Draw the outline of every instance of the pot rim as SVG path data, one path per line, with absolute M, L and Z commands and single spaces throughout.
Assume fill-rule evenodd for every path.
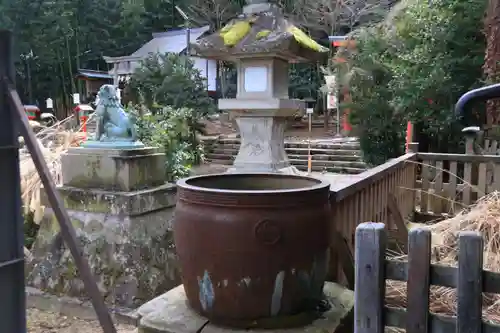
M 313 191 L 321 189 L 326 187 L 330 188 L 330 182 L 315 177 L 298 175 L 290 175 L 261 172 L 263 173 L 254 172 L 252 173 L 221 173 L 205 175 L 197 175 L 181 179 L 177 181 L 177 186 L 183 189 L 208 193 L 216 193 L 239 194 L 252 195 L 280 193 L 293 193 Z M 264 190 L 238 190 L 226 189 L 208 188 L 189 184 L 192 180 L 225 177 L 239 177 L 242 176 L 252 176 L 256 177 L 261 176 L 276 178 L 282 177 L 309 180 L 317 183 L 308 187 L 303 187 L 288 189 Z

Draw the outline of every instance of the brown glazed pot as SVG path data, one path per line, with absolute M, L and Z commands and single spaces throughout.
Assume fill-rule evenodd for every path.
M 328 263 L 329 183 L 314 178 L 276 174 L 218 174 L 192 177 L 178 181 L 178 198 L 174 228 L 174 238 L 182 270 L 182 279 L 190 307 L 214 322 L 226 322 L 295 315 L 314 305 L 321 299 Z

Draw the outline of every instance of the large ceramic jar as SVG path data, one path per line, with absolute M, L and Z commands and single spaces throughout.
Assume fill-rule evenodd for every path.
M 329 184 L 315 178 L 274 174 L 221 174 L 192 177 L 178 181 L 178 198 L 174 226 L 175 242 L 182 270 L 182 279 L 190 306 L 200 313 L 213 321 L 249 320 L 270 317 L 295 315 L 321 298 L 328 262 Z

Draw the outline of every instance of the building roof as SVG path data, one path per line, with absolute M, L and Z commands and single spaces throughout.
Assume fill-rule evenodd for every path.
M 152 53 L 180 53 L 185 50 L 187 46 L 186 39 L 187 29 L 179 29 L 175 30 L 171 30 L 166 32 L 153 33 L 153 38 L 130 56 L 137 57 L 145 57 Z M 195 41 L 201 37 L 204 34 L 209 31 L 210 27 L 209 25 L 190 29 L 190 40 Z
M 77 76 L 80 77 L 96 79 L 112 79 L 112 77 L 108 72 L 92 70 L 82 69 L 78 69 L 78 73 Z

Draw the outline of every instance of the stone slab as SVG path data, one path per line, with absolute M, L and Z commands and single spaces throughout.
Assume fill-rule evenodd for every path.
M 104 213 L 122 216 L 135 216 L 166 208 L 175 206 L 176 200 L 177 187 L 174 184 L 166 183 L 163 185 L 147 189 L 128 192 L 109 191 L 97 189 L 84 189 L 67 186 L 59 186 L 58 190 L 63 199 L 66 208 L 72 210 L 96 213 Z M 40 191 L 40 202 L 42 206 L 50 206 L 47 196 L 45 191 Z
M 131 191 L 164 184 L 165 174 L 165 155 L 161 153 L 155 148 L 150 147 L 137 149 L 111 149 L 83 148 L 79 147 L 69 149 L 66 153 L 61 156 L 63 185 L 81 188 L 91 188 L 122 191 Z
M 264 332 L 261 330 L 252 330 L 223 328 L 210 324 L 206 318 L 202 317 L 188 307 L 186 297 L 183 286 L 181 285 L 141 306 L 137 311 L 141 317 L 139 327 L 139 333 L 191 333 L 195 332 L 204 333 L 234 333 L 239 332 L 251 333 Z M 266 333 L 303 333 L 334 332 L 336 328 L 340 325 L 341 321 L 354 306 L 354 292 L 343 287 L 335 283 L 327 282 L 324 288 L 324 292 L 332 307 L 318 319 L 309 325 L 299 328 L 271 330 L 265 330 Z
M 170 207 L 135 216 L 125 216 L 69 210 L 68 213 L 79 243 L 94 276 L 99 288 L 107 303 L 117 307 L 135 308 L 178 285 L 180 281 L 180 271 L 173 236 L 172 225 L 175 207 Z M 59 225 L 51 209 L 46 208 L 36 239 L 31 250 L 32 255 L 25 263 L 27 285 L 55 295 L 65 295 L 70 297 L 83 298 L 88 297 L 80 278 L 71 254 L 61 236 Z
M 109 149 L 132 149 L 143 148 L 146 146 L 142 142 L 138 141 L 126 140 L 118 141 L 120 140 L 101 141 L 91 140 L 86 140 L 81 146 L 85 148 Z
M 247 116 L 275 116 L 288 117 L 293 116 L 293 114 L 299 111 L 305 111 L 305 102 L 297 99 L 277 98 L 261 98 L 257 99 L 241 98 L 236 98 L 232 99 L 220 99 L 218 103 L 219 110 L 227 110 L 231 112 L 238 112 L 243 113 Z

